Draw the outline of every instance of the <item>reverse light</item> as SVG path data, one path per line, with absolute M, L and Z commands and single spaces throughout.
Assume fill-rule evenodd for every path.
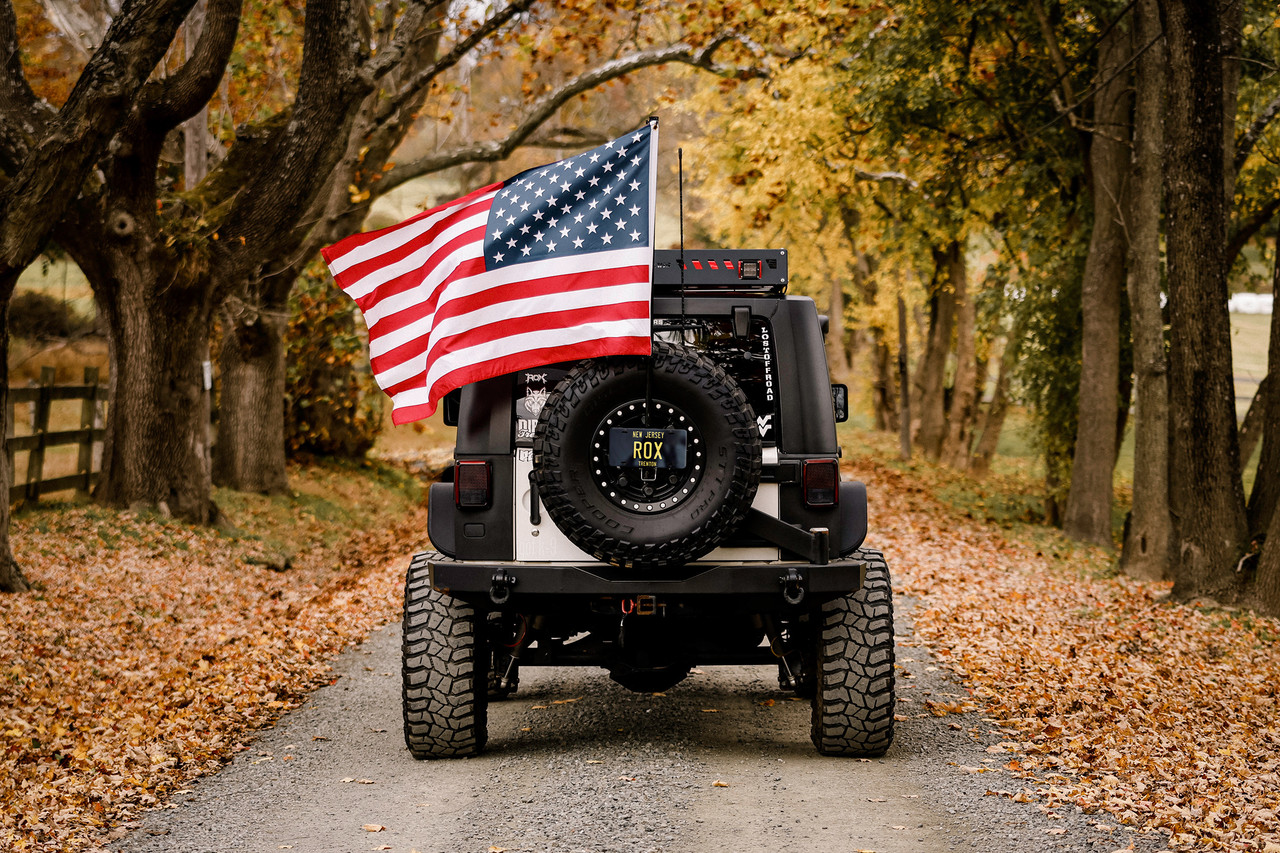
M 821 459 L 817 460 L 806 460 L 803 464 L 802 479 L 805 504 L 811 507 L 830 507 L 838 505 L 839 491 L 839 480 L 838 461 L 834 459 Z
M 460 508 L 484 508 L 490 506 L 492 478 L 490 461 L 481 460 L 461 460 L 456 463 L 454 487 L 455 504 Z

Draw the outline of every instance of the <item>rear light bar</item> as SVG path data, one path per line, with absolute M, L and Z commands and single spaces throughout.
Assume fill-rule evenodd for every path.
M 490 461 L 482 460 L 464 460 L 456 462 L 454 483 L 455 503 L 458 508 L 487 508 L 491 502 L 492 476 Z
M 811 507 L 832 507 L 838 505 L 839 497 L 839 478 L 838 461 L 834 458 L 803 461 L 802 480 L 805 504 Z

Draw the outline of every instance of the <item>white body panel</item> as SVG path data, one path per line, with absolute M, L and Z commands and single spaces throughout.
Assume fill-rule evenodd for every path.
M 530 520 L 532 493 L 529 477 L 533 467 L 531 448 L 517 448 L 514 464 L 514 492 L 517 497 L 515 519 L 515 559 L 520 562 L 595 563 L 600 562 L 584 552 L 564 535 L 540 503 L 541 524 L 535 527 Z M 771 561 L 781 558 L 777 547 L 720 547 L 704 556 L 699 562 Z M 753 504 L 754 508 L 775 517 L 779 514 L 778 484 L 765 483 L 759 485 Z M 766 464 L 777 459 L 777 449 L 765 448 Z

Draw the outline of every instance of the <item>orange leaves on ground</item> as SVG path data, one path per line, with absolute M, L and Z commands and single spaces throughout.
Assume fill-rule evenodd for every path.
M 108 838 L 118 827 L 184 787 L 190 779 L 214 771 L 242 747 L 246 731 L 271 723 L 310 689 L 331 679 L 326 661 L 372 627 L 397 618 L 408 543 L 425 544 L 423 514 L 403 503 L 382 529 L 370 532 L 336 529 L 312 538 L 315 520 L 295 518 L 296 528 L 268 532 L 301 544 L 288 571 L 273 570 L 259 559 L 265 545 L 254 535 L 237 538 L 156 518 L 89 507 L 38 510 L 13 521 L 14 555 L 37 588 L 31 594 L 0 596 L 0 849 L 77 851 Z M 252 530 L 253 519 L 247 510 L 232 519 Z
M 1034 793 L 1049 806 L 1075 805 L 1088 812 L 1105 811 L 1125 825 L 1171 832 L 1171 846 L 1253 850 L 1280 843 L 1280 623 L 1246 614 L 1173 604 L 1164 585 L 1141 585 L 1113 574 L 1110 554 L 1076 546 L 1040 527 L 1022 539 L 966 518 L 932 499 L 920 481 L 930 473 L 919 469 L 906 473 L 865 458 L 857 460 L 855 476 L 869 483 L 874 508 L 868 544 L 885 549 L 898 591 L 921 599 L 914 616 L 916 635 L 960 678 L 1004 741 L 996 749 L 1012 758 L 1006 769 L 1038 784 Z M 971 703 L 925 702 L 925 709 L 939 716 L 970 709 Z

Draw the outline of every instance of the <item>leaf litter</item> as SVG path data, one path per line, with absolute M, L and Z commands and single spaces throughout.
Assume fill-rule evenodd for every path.
M 941 717 L 978 708 L 1002 741 L 987 751 L 1008 760 L 1002 767 L 1029 787 L 1011 798 L 1053 808 L 1070 805 L 1138 830 L 1167 832 L 1173 849 L 1280 850 L 1280 622 L 1247 612 L 1180 604 L 1169 599 L 1170 584 L 1141 584 L 1116 573 L 1111 553 L 1078 545 L 1041 526 L 1005 529 L 935 499 L 933 490 L 955 475 L 917 462 L 907 470 L 862 454 L 852 461 L 853 476 L 868 482 L 873 506 L 868 544 L 885 550 L 897 591 L 920 600 L 913 614 L 916 643 L 925 645 L 968 691 L 971 699 L 956 703 L 925 702 L 927 712 Z
M 383 488 L 380 482 L 394 476 L 321 466 L 291 472 L 295 492 L 282 498 L 218 495 L 238 530 L 195 527 L 150 514 L 81 506 L 43 507 L 14 517 L 11 536 L 16 559 L 36 588 L 27 594 L 0 596 L 0 848 L 17 851 L 78 851 L 119 838 L 144 809 L 154 807 L 246 749 L 251 735 L 303 700 L 306 692 L 333 679 L 328 662 L 345 647 L 398 616 L 408 542 L 425 545 L 425 513 L 414 490 Z M 286 571 L 271 570 L 265 556 L 294 547 Z
M 248 748 L 245 741 L 331 677 L 328 660 L 398 614 L 408 541 L 425 548 L 425 513 L 418 505 L 365 506 L 360 524 L 330 518 L 297 493 L 287 513 L 261 499 L 237 496 L 232 519 L 249 535 L 232 535 L 141 514 L 86 507 L 37 510 L 14 517 L 14 552 L 36 591 L 0 598 L 0 837 L 15 851 L 81 850 L 115 839 L 141 815 Z M 1172 603 L 1166 586 L 1111 576 L 1111 556 L 1037 528 L 1007 531 L 935 500 L 931 487 L 946 474 L 916 463 L 907 473 L 863 455 L 853 461 L 854 475 L 872 485 L 873 515 L 869 544 L 886 550 L 898 592 L 920 599 L 914 615 L 916 636 L 967 690 L 968 695 L 926 700 L 922 712 L 941 717 L 978 710 L 999 729 L 1002 767 L 1025 785 L 1010 799 L 1055 808 L 1070 805 L 1135 829 L 1166 831 L 1172 848 L 1280 851 L 1280 623 L 1246 613 Z M 333 471 L 290 473 L 345 506 L 368 503 L 369 481 Z M 278 572 L 281 542 L 303 543 Z

